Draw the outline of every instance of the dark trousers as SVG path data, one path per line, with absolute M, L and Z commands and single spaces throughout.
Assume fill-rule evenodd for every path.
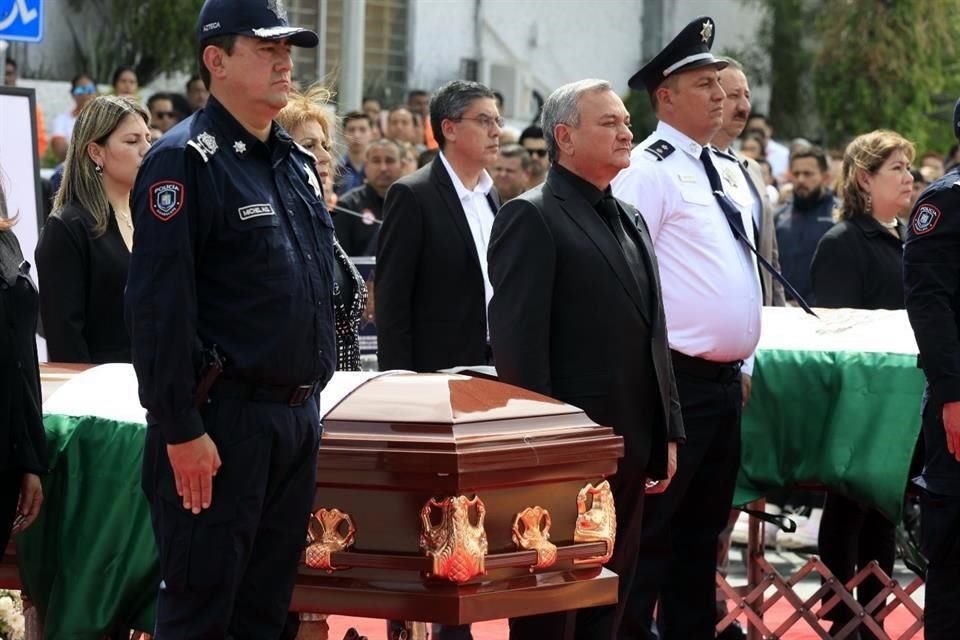
M 513 619 L 509 620 L 510 640 L 538 640 L 545 637 L 554 640 L 615 640 L 623 618 L 637 567 L 645 500 L 645 474 L 627 460 L 622 460 L 620 471 L 610 480 L 616 506 L 617 524 L 617 535 L 613 555 L 605 566 L 619 576 L 618 604 Z
M 666 493 L 647 496 L 644 508 L 637 569 L 617 638 L 624 640 L 652 638 L 653 611 L 658 602 L 660 637 L 664 640 L 706 640 L 715 638 L 715 580 L 718 537 L 726 524 L 731 505 L 739 463 L 741 402 L 742 394 L 739 374 L 723 381 L 710 381 L 676 370 L 677 385 L 687 439 L 678 451 L 678 469 Z
M 839 494 L 828 493 L 826 499 L 818 536 L 818 548 L 822 560 L 840 582 L 846 583 L 871 562 L 876 560 L 883 571 L 892 576 L 895 557 L 895 525 L 877 511 Z M 862 605 L 867 605 L 879 593 L 883 586 L 875 577 L 868 577 L 857 589 L 857 600 Z M 827 614 L 827 619 L 834 622 L 833 629 L 839 631 L 853 618 L 853 612 L 841 602 Z M 860 640 L 874 640 L 874 634 L 864 627 L 859 627 Z
M 921 495 L 921 548 L 928 561 L 925 590 L 924 633 L 925 640 L 955 640 L 960 637 L 960 497 L 929 494 Z
M 222 465 L 214 480 L 212 505 L 197 516 L 185 510 L 176 490 L 163 439 L 157 427 L 148 428 L 144 456 L 143 487 L 149 501 L 160 558 L 161 575 L 155 636 L 156 640 L 225 639 L 276 640 L 284 628 L 299 561 L 304 546 L 307 520 L 314 498 L 317 450 L 320 436 L 317 401 L 313 398 L 300 407 L 219 397 L 203 409 L 204 427 L 217 446 Z

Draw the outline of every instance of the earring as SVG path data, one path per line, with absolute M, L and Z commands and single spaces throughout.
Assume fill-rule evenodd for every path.
M 103 167 L 99 164 L 95 164 L 95 168 L 94 169 L 95 173 L 99 176 L 102 176 L 103 172 Z
M 872 215 L 872 197 L 868 192 L 866 195 L 865 207 L 866 209 L 865 213 L 868 215 Z

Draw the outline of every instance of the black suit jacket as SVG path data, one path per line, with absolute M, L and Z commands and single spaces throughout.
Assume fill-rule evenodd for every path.
M 380 370 L 401 368 L 424 372 L 457 366 L 487 364 L 487 331 L 485 290 L 478 254 L 461 203 L 439 155 L 429 164 L 393 184 L 387 192 L 384 205 L 384 221 L 378 238 L 375 280 L 375 312 L 378 340 L 378 361 Z M 494 212 L 500 207 L 499 197 L 494 188 L 487 197 Z
M 491 339 L 500 380 L 555 397 L 583 409 L 592 420 L 612 428 L 625 439 L 625 458 L 620 468 L 639 471 L 658 479 L 666 476 L 666 442 L 685 437 L 667 340 L 657 267 L 649 234 L 641 217 L 639 232 L 633 225 L 637 210 L 620 200 L 622 224 L 634 239 L 644 260 L 651 286 L 642 293 L 615 238 L 598 213 L 563 176 L 551 170 L 544 184 L 505 204 L 495 219 L 488 255 L 494 297 L 490 306 Z

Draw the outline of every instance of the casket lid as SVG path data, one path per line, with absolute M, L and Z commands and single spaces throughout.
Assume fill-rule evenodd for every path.
M 325 415 L 325 421 L 347 421 L 438 424 L 451 425 L 583 413 L 580 409 L 557 400 L 517 387 L 493 380 L 456 374 L 424 374 L 402 373 L 369 379 L 354 390 Z

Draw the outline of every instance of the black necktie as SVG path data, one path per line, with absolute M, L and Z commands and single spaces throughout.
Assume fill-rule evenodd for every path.
M 637 281 L 638 285 L 643 285 L 646 279 L 645 267 L 635 243 L 631 237 L 627 235 L 621 219 L 619 207 L 612 195 L 605 195 L 597 205 L 597 209 L 603 217 L 619 244 L 630 269 Z
M 712 190 L 722 210 L 735 237 L 743 243 L 756 257 L 758 261 L 793 297 L 802 308 L 809 314 L 817 317 L 806 302 L 784 276 L 769 263 L 755 248 L 746 233 L 739 210 L 724 192 L 720 176 L 712 160 L 709 147 L 703 146 L 700 157 L 703 164 Z

